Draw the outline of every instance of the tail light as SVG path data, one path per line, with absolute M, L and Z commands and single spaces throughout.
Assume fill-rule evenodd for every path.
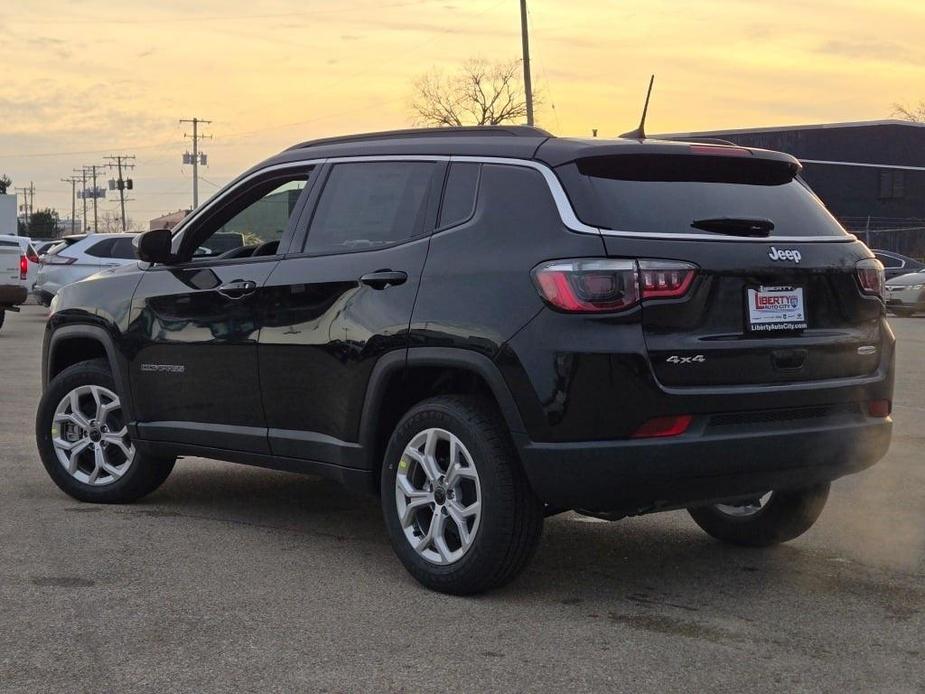
M 40 259 L 37 253 L 34 248 L 30 246 L 27 251 L 26 256 L 29 262 L 35 263 L 39 263 Z
M 19 268 L 20 272 L 20 280 L 26 280 L 28 275 L 28 260 L 25 255 L 21 255 L 20 258 Z
M 883 264 L 878 260 L 873 258 L 869 258 L 859 261 L 856 265 L 856 275 L 861 289 L 863 293 L 876 296 L 882 299 L 885 293 L 885 276 Z
M 632 438 L 658 438 L 676 436 L 680 435 L 686 432 L 690 425 L 692 420 L 692 415 L 676 415 L 674 416 L 656 417 L 647 421 L 638 429 L 632 434 Z
M 587 313 L 621 311 L 639 303 L 639 288 L 636 262 L 631 260 L 589 259 L 554 261 L 543 264 L 534 269 L 533 277 L 542 297 L 555 308 L 568 312 Z
M 873 400 L 868 402 L 868 412 L 871 417 L 882 418 L 888 417 L 891 413 L 891 401 L 886 399 L 881 400 Z
M 667 298 L 676 298 L 684 296 L 690 287 L 696 274 L 696 267 L 690 264 L 667 261 L 641 260 L 639 262 L 642 299 Z
M 42 260 L 43 264 L 50 265 L 68 265 L 76 262 L 77 258 L 58 255 L 46 254 Z
M 696 266 L 672 261 L 611 259 L 572 259 L 543 263 L 534 269 L 532 275 L 541 297 L 555 309 L 575 313 L 598 313 L 624 311 L 647 299 L 677 298 L 686 295 L 696 274 Z

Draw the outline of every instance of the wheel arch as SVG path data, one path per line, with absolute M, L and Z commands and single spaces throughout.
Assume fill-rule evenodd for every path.
M 45 343 L 43 356 L 42 383 L 43 391 L 54 377 L 63 370 L 80 362 L 101 358 L 107 361 L 121 399 L 127 422 L 134 423 L 132 401 L 128 375 L 121 367 L 116 346 L 112 336 L 102 327 L 82 324 L 62 326 L 54 329 Z
M 377 362 L 368 384 L 360 421 L 359 441 L 365 454 L 365 467 L 374 471 L 379 469 L 388 439 L 402 415 L 416 403 L 435 394 L 463 391 L 481 394 L 491 399 L 498 408 L 511 434 L 525 432 L 523 422 L 511 392 L 494 362 L 482 353 L 457 348 L 422 347 L 387 354 Z

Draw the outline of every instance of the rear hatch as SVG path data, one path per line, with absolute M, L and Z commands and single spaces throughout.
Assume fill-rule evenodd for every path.
M 25 280 L 21 278 L 22 267 L 21 262 L 23 254 L 18 244 L 7 242 L 0 242 L 0 284 L 25 285 Z
M 871 255 L 842 228 L 798 177 L 799 164 L 787 155 L 712 145 L 658 145 L 659 153 L 645 154 L 637 147 L 630 153 L 584 158 L 559 168 L 581 221 L 603 229 L 606 252 L 612 257 L 678 261 L 696 266 L 694 280 L 678 299 L 669 295 L 643 302 L 642 319 L 645 339 L 654 374 L 663 385 L 671 387 L 784 383 L 865 376 L 877 370 L 880 360 L 882 303 L 873 291 L 863 291 L 856 264 Z M 641 270 L 641 281 L 672 282 L 670 274 Z

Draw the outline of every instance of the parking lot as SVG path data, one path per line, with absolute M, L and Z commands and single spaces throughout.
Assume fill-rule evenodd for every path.
M 33 419 L 40 392 L 39 366 L 45 309 L 28 305 L 21 314 L 9 314 L 0 335 L 0 685 L 2 691 L 556 691 L 924 691 L 925 687 L 925 336 L 925 318 L 891 319 L 899 344 L 894 440 L 890 455 L 872 470 L 836 483 L 822 519 L 808 534 L 790 544 L 767 550 L 729 548 L 710 539 L 681 511 L 605 524 L 569 513 L 549 519 L 537 558 L 520 579 L 502 590 L 476 598 L 453 598 L 426 591 L 410 578 L 390 550 L 377 504 L 315 478 L 189 458 L 180 462 L 166 485 L 145 500 L 131 506 L 90 506 L 68 498 L 49 481 L 34 448 Z

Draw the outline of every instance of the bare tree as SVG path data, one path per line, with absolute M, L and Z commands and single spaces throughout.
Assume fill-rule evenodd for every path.
M 438 69 L 431 70 L 415 80 L 411 107 L 414 113 L 416 123 L 423 125 L 448 126 L 479 125 L 493 125 L 523 122 L 526 117 L 526 104 L 521 81 L 520 60 L 493 64 L 479 57 L 466 61 L 458 71 L 450 75 L 445 75 Z
M 921 101 L 916 105 L 907 105 L 896 103 L 892 106 L 894 107 L 893 115 L 909 121 L 920 123 L 925 123 L 925 101 Z
M 112 210 L 101 210 L 98 216 L 98 231 L 101 233 L 122 233 L 121 216 L 119 212 Z M 134 221 L 127 217 L 126 220 L 126 226 L 127 230 L 133 230 L 135 227 Z

